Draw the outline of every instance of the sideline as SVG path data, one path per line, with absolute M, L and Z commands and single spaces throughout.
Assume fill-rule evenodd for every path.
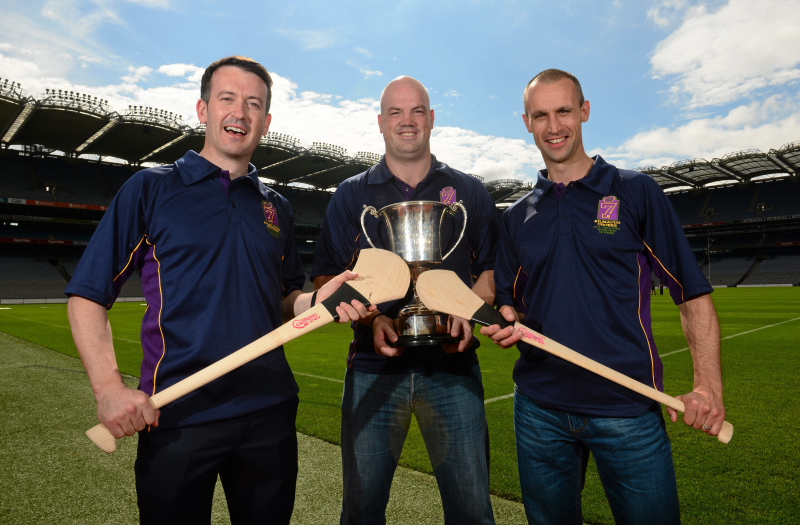
M 736 334 L 731 335 L 721 338 L 721 340 L 725 340 L 729 339 L 754 332 L 768 328 L 791 322 L 795 321 L 800 320 L 800 317 L 791 319 L 770 325 L 763 326 L 758 328 Z M 659 356 L 664 357 L 682 352 L 689 350 L 689 348 L 687 347 L 682 349 L 666 353 Z

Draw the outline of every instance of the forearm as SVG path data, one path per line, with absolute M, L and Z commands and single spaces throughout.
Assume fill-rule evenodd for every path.
M 304 293 L 300 290 L 295 290 L 288 295 L 282 302 L 282 314 L 283 322 L 286 322 L 292 319 L 301 312 L 302 312 L 310 308 L 311 293 Z
M 115 387 L 125 386 L 115 358 L 112 333 L 107 313 L 104 306 L 79 296 L 71 296 L 68 303 L 68 314 L 74 341 L 92 386 L 96 399 L 103 392 Z
M 490 305 L 494 305 L 496 294 L 494 275 L 494 270 L 488 270 L 481 273 L 475 282 L 472 287 L 472 291 L 488 304 Z
M 689 300 L 680 305 L 681 320 L 683 328 L 693 359 L 695 388 L 705 386 L 721 394 L 723 387 L 721 369 L 720 346 L 720 328 L 718 318 L 710 295 L 704 295 Z

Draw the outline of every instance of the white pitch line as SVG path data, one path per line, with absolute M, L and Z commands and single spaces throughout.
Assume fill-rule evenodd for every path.
M 0 314 L 5 316 L 27 321 L 37 323 L 69 330 L 72 328 L 59 325 L 56 325 L 39 321 L 31 320 L 26 318 L 22 318 L 17 316 L 12 316 L 4 313 Z M 140 344 L 140 341 L 135 341 L 117 337 L 111 337 L 114 339 L 131 343 Z
M 502 400 L 506 399 L 513 398 L 515 394 L 511 393 L 506 395 L 496 397 L 485 400 L 484 403 L 485 405 L 491 403 Z
M 294 371 L 292 372 L 296 375 L 300 375 L 319 379 L 326 380 L 339 383 L 344 383 L 344 380 L 343 380 L 332 378 L 321 376 Z
M 768 328 L 774 327 L 783 324 L 795 321 L 800 320 L 800 317 L 792 319 L 770 325 L 763 326 L 755 329 L 728 336 L 721 338 L 721 340 L 725 340 Z M 689 347 L 659 355 L 663 358 L 670 355 L 682 352 L 689 350 Z

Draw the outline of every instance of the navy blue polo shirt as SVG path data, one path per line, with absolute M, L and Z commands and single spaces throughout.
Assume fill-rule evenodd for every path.
M 471 286 L 482 272 L 494 269 L 495 246 L 499 228 L 496 217 L 496 208 L 488 192 L 478 179 L 455 170 L 433 157 L 430 173 L 413 189 L 393 175 L 384 160 L 365 172 L 348 179 L 338 187 L 329 204 L 321 234 L 316 246 L 315 259 L 311 276 L 336 275 L 355 266 L 360 250 L 371 247 L 361 229 L 360 218 L 365 204 L 379 210 L 387 205 L 413 200 L 430 200 L 440 202 L 462 201 L 468 214 L 466 231 L 453 252 L 436 268 L 455 271 L 463 281 Z M 462 353 L 446 354 L 439 345 L 406 348 L 402 356 L 386 357 L 377 354 L 374 349 L 372 328 L 359 323 L 352 323 L 355 337 L 350 346 L 348 365 L 358 371 L 370 373 L 395 373 L 424 372 L 429 370 L 450 371 L 476 361 L 475 349 L 480 345 L 475 338 L 473 346 Z M 463 213 L 459 211 L 453 216 L 446 213 L 441 230 L 442 255 L 446 254 L 456 242 L 463 226 Z M 366 231 L 377 248 L 390 250 L 391 246 L 385 220 L 368 214 L 365 218 Z M 405 301 L 378 305 L 381 311 L 393 317 Z
M 658 184 L 646 174 L 617 169 L 598 156 L 586 177 L 566 185 L 561 194 L 543 169 L 533 190 L 503 213 L 501 240 L 495 272 L 498 305 L 511 305 L 525 314 L 524 324 L 594 360 L 663 392 L 663 369 L 652 334 L 650 311 L 651 270 L 667 284 L 675 304 L 713 291 L 700 269 L 676 214 Z M 515 367 L 514 378 L 520 391 L 544 407 L 590 416 L 635 417 L 653 406 L 654 402 L 526 343 L 518 344 L 521 356 Z
M 294 239 L 292 209 L 287 201 L 260 181 L 252 164 L 248 175 L 232 180 L 216 166 L 191 150 L 173 165 L 139 171 L 120 189 L 94 234 L 65 293 L 83 297 L 111 308 L 126 278 L 134 271 L 140 271 L 147 306 L 141 332 L 143 350 L 140 389 L 151 396 L 226 356 L 282 325 L 282 298 L 303 286 L 304 275 Z M 298 388 L 281 347 L 162 408 L 159 430 L 232 418 L 272 406 L 297 396 Z

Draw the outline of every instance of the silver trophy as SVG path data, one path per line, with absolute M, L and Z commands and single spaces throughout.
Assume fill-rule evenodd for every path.
M 417 346 L 457 342 L 449 333 L 447 323 L 447 315 L 432 311 L 419 300 L 416 290 L 416 281 L 418 276 L 444 260 L 451 254 L 463 237 L 467 222 L 467 212 L 461 201 L 450 204 L 433 201 L 409 201 L 386 206 L 378 211 L 374 207 L 365 205 L 360 219 L 362 230 L 371 247 L 376 248 L 366 231 L 364 220 L 367 212 L 376 218 L 383 217 L 387 226 L 392 251 L 404 259 L 410 267 L 413 295 L 409 303 L 404 306 L 393 321 L 399 340 L 392 346 Z M 464 215 L 463 227 L 457 241 L 446 254 L 442 257 L 441 238 L 441 229 L 445 213 L 455 214 L 460 209 Z

